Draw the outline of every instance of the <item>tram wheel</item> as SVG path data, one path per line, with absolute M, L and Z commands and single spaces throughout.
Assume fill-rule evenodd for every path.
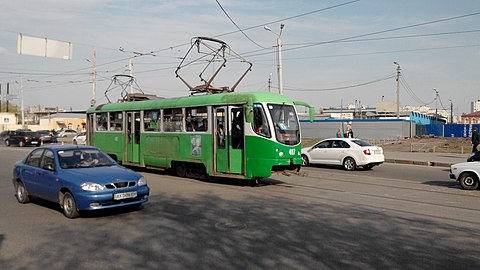
M 185 177 L 186 176 L 187 168 L 186 164 L 184 163 L 178 163 L 175 165 L 175 169 L 177 176 L 181 177 Z

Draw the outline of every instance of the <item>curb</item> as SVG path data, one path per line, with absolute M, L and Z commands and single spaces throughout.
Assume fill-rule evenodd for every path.
M 416 161 L 410 160 L 390 159 L 385 159 L 385 163 L 402 164 L 418 165 L 423 166 L 427 166 L 446 167 L 450 167 L 453 163 L 434 162 L 430 161 Z

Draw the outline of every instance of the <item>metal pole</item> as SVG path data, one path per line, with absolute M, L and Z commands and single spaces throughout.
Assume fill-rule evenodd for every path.
M 282 95 L 283 95 L 283 83 L 282 64 L 282 47 L 281 34 L 281 30 L 280 33 L 277 39 L 277 43 L 278 61 L 278 76 L 279 90 L 279 94 Z M 284 25 L 282 23 L 281 28 L 282 31 Z
M 129 74 L 132 79 L 133 77 L 133 72 L 132 68 L 133 64 L 132 63 L 132 59 L 129 59 L 128 65 L 129 69 Z M 130 85 L 130 93 L 133 94 L 133 90 L 132 83 Z
M 453 103 L 451 99 L 449 100 L 450 102 L 451 107 L 450 105 L 450 112 L 451 110 L 450 115 L 450 124 L 453 124 Z
M 22 124 L 22 128 L 26 128 L 25 125 L 25 121 L 24 117 L 25 119 L 24 110 L 24 97 L 23 90 L 22 75 L 20 75 L 20 82 L 21 98 L 21 108 Z
M 96 49 L 94 46 L 93 51 L 93 56 L 92 63 L 93 67 L 92 82 L 92 95 L 91 106 L 95 106 L 96 102 Z
M 397 75 L 396 79 L 397 83 L 397 90 L 396 94 L 397 98 L 396 105 L 396 112 L 397 120 L 400 116 L 400 97 L 399 93 L 400 89 L 400 80 L 399 82 L 400 76 L 400 65 L 396 62 L 393 63 L 397 65 Z
M 268 92 L 271 92 L 271 81 L 272 73 L 269 74 L 268 83 Z

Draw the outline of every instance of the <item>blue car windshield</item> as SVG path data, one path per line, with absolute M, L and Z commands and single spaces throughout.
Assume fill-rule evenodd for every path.
M 73 168 L 94 167 L 103 166 L 111 166 L 116 164 L 114 160 L 104 153 L 96 149 L 75 149 L 71 150 L 58 151 L 58 155 L 60 167 L 64 169 Z

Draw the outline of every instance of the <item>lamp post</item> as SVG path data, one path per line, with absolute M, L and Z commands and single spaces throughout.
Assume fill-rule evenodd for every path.
M 433 91 L 435 91 L 435 119 L 437 119 L 438 113 L 438 105 L 437 107 L 438 101 L 438 95 L 439 95 L 437 90 L 434 87 Z
M 399 111 L 400 105 L 400 96 L 399 98 L 400 84 L 399 80 L 400 78 L 400 69 L 401 71 L 400 65 L 396 62 L 393 63 L 396 65 L 397 65 L 397 74 L 396 78 L 397 84 L 397 89 L 396 93 L 397 99 L 396 104 L 396 108 L 397 120 L 400 116 L 400 109 Z
M 282 31 L 285 25 L 286 24 L 281 24 L 280 27 L 280 31 L 278 34 L 275 32 L 270 28 L 264 25 L 264 29 L 273 33 L 278 36 L 277 37 L 277 64 L 278 84 L 279 94 L 283 96 L 283 83 L 282 64 L 282 42 L 281 37 Z

